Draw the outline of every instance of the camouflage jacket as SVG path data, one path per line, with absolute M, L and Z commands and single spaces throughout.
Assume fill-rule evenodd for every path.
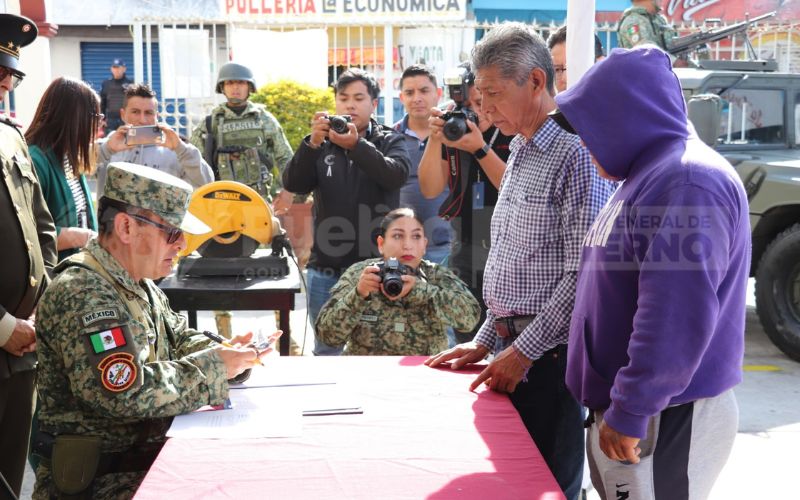
M 190 142 L 202 152 L 207 162 L 214 170 L 218 180 L 235 180 L 249 185 L 264 195 L 274 196 L 281 188 L 280 174 L 292 157 L 293 153 L 283 130 L 276 118 L 262 105 L 248 101 L 245 109 L 239 116 L 224 103 L 213 109 L 210 114 L 214 146 L 214 152 L 206 151 L 207 124 L 205 119 L 194 129 Z M 262 165 L 266 167 L 266 172 L 259 169 Z
M 666 51 L 677 34 L 664 16 L 658 13 L 650 14 L 644 7 L 630 7 L 624 11 L 617 28 L 619 46 L 627 49 L 646 43 L 654 43 Z
M 346 343 L 345 355 L 433 355 L 447 348 L 446 326 L 451 325 L 459 330 L 471 331 L 480 318 L 480 306 L 463 282 L 445 267 L 423 260 L 420 265 L 416 284 L 406 297 L 392 302 L 381 293 L 373 293 L 364 300 L 357 294 L 356 287 L 364 268 L 381 260 L 370 259 L 355 264 L 348 268 L 331 291 L 330 299 L 321 310 L 315 326 L 317 334 L 322 342 L 332 346 L 340 346 Z
M 204 405 L 223 403 L 228 393 L 225 366 L 216 351 L 210 351 L 209 339 L 186 327 L 185 319 L 170 309 L 166 297 L 151 280 L 144 279 L 137 283 L 95 239 L 82 252 L 89 252 L 117 282 L 129 300 L 135 302 L 144 314 L 136 317 L 128 310 L 116 287 L 94 271 L 65 260 L 56 267 L 57 276 L 41 300 L 37 313 L 39 420 L 41 431 L 53 434 L 82 434 L 102 437 L 102 451 L 121 451 L 144 442 L 161 442 L 173 416 L 192 411 Z

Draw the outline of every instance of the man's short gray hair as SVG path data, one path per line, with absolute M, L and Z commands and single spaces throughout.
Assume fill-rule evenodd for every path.
M 552 59 L 546 44 L 540 35 L 531 27 L 522 23 L 514 22 L 507 22 L 489 31 L 487 35 L 476 44 L 472 51 L 472 65 L 475 72 L 490 66 L 496 67 L 503 78 L 514 80 L 517 85 L 522 85 L 528 78 L 532 70 L 536 68 L 542 69 L 546 76 L 546 86 L 549 93 L 554 96 L 554 71 Z

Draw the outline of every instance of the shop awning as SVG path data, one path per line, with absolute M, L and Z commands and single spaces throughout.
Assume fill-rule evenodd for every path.
M 369 47 L 333 48 L 328 48 L 328 65 L 347 66 L 374 65 L 380 65 L 384 64 L 384 48 L 381 46 L 377 47 Z M 398 50 L 395 46 L 392 50 L 393 65 L 399 64 L 399 55 Z

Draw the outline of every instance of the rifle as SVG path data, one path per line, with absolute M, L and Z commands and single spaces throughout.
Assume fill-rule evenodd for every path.
M 747 38 L 746 33 L 749 25 L 776 15 L 777 11 L 773 11 L 726 27 L 700 31 L 700 32 L 673 39 L 668 48 L 668 52 L 676 57 L 690 52 L 708 43 L 715 42 L 739 33 L 745 33 L 745 39 L 750 51 L 751 56 L 755 56 L 754 51 Z

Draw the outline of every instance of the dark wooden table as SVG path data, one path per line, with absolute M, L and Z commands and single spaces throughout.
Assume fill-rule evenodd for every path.
M 197 310 L 230 310 L 234 311 L 253 310 L 276 310 L 280 312 L 280 321 L 279 328 L 284 332 L 279 341 L 279 351 L 282 356 L 289 355 L 290 341 L 290 324 L 289 317 L 290 311 L 295 309 L 295 294 L 301 291 L 299 275 L 296 267 L 289 265 L 290 272 L 286 277 L 280 278 L 257 277 L 253 278 L 239 277 L 179 278 L 173 273 L 163 280 L 158 285 L 166 294 L 174 311 L 188 311 L 189 326 L 197 329 Z

